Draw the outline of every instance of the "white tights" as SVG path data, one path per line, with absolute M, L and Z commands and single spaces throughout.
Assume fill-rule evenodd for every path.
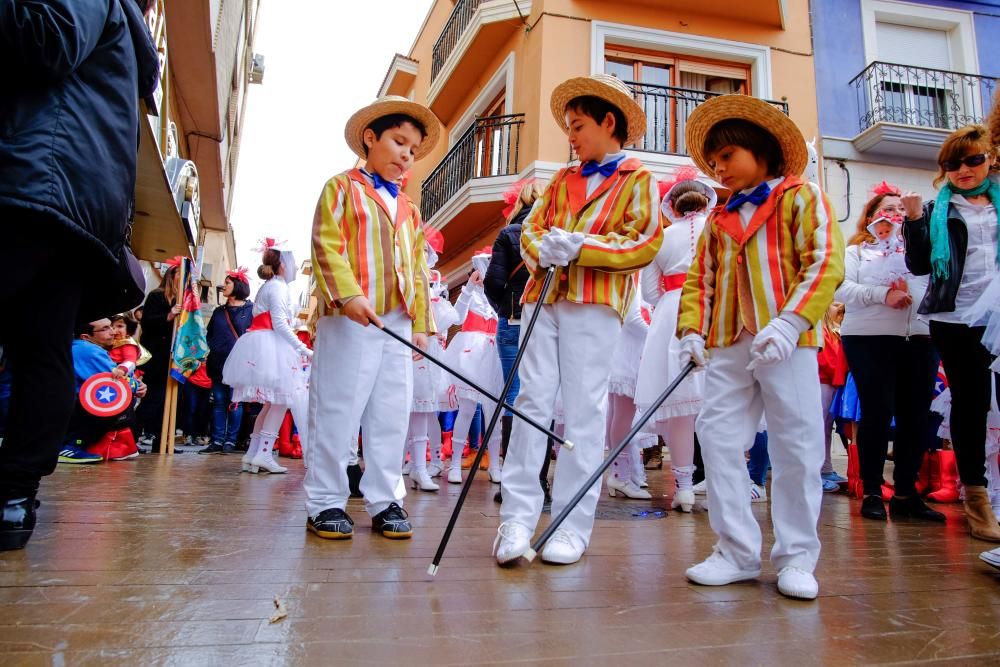
M 657 422 L 657 432 L 665 440 L 670 452 L 671 466 L 678 490 L 684 490 L 692 488 L 692 479 L 695 468 L 694 464 L 694 432 L 696 415 L 679 416 L 663 421 Z
M 441 451 L 441 429 L 436 412 L 411 412 L 407 440 L 407 449 L 409 453 L 412 467 L 416 470 L 426 470 L 427 466 L 426 459 L 428 444 L 431 448 L 431 461 L 440 461 Z
M 617 446 L 627 434 L 631 427 L 636 411 L 636 407 L 632 398 L 621 394 L 608 393 L 608 413 L 606 435 L 606 448 L 611 449 Z M 612 476 L 616 479 L 625 481 L 634 478 L 635 470 L 635 462 L 640 455 L 639 446 L 639 438 L 635 436 L 630 443 L 614 461 L 612 465 Z

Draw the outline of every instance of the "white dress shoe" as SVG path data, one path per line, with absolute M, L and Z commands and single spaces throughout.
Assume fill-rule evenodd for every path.
M 637 499 L 651 499 L 651 494 L 647 491 L 642 489 L 638 486 L 630 479 L 625 480 L 611 476 L 607 477 L 607 484 L 609 496 L 614 498 L 618 493 L 628 498 Z
M 685 513 L 690 513 L 695 502 L 695 495 L 693 489 L 677 489 L 671 503 L 671 509 L 679 509 Z
M 462 484 L 462 477 L 460 468 L 450 468 L 448 472 L 447 481 L 452 484 Z
M 524 555 L 530 547 L 530 542 L 533 532 L 524 525 L 512 521 L 508 521 L 500 524 L 493 548 L 498 564 L 505 564 L 516 560 Z
M 541 553 L 542 562 L 557 564 L 571 564 L 579 561 L 585 550 L 582 540 L 573 532 L 559 527 L 546 543 Z
M 440 463 L 431 461 L 427 465 L 427 470 L 428 474 L 431 478 L 440 477 L 443 471 L 443 467 Z
M 685 573 L 687 578 L 694 583 L 711 586 L 719 586 L 757 578 L 760 574 L 760 569 L 741 569 L 730 563 L 718 552 L 713 552 L 706 560 L 687 569 Z
M 426 470 L 412 470 L 409 476 L 411 485 L 413 489 L 418 489 L 424 491 L 437 491 L 440 487 L 431 479 Z
M 777 584 L 779 592 L 786 597 L 807 600 L 814 600 L 818 594 L 818 584 L 813 574 L 793 566 L 786 566 L 779 571 Z

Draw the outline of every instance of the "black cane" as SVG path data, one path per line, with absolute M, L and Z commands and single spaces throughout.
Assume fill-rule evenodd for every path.
M 573 443 L 560 437 L 550 430 L 524 414 L 514 407 L 505 402 L 500 402 L 498 398 L 444 363 L 404 338 L 394 331 L 384 326 L 380 329 L 396 340 L 440 367 L 472 388 L 488 399 L 501 404 L 501 408 L 509 409 L 513 414 L 570 450 L 573 450 Z
M 565 520 L 594 484 L 599 482 L 603 474 L 630 443 L 635 436 L 656 412 L 662 404 L 697 365 L 693 362 L 689 362 L 680 372 L 665 390 L 644 413 L 622 440 L 572 498 L 559 514 L 553 519 L 540 536 L 524 555 L 528 562 L 532 561 L 547 541 Z
M 436 574 L 462 507 L 471 488 L 472 483 L 503 408 L 503 403 L 497 402 L 477 453 L 468 475 L 431 564 L 428 569 L 428 574 L 432 576 Z M 504 398 L 511 388 L 525 349 L 554 278 L 555 267 L 550 267 L 546 273 L 536 305 L 532 313 L 509 374 L 501 394 Z M 562 441 L 564 446 L 572 450 L 572 444 L 559 438 L 553 438 Z

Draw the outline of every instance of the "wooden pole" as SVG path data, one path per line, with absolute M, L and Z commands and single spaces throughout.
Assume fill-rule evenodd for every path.
M 179 316 L 173 318 L 173 329 L 169 351 L 168 369 L 165 392 L 164 406 L 161 429 L 160 456 L 173 455 L 175 442 L 178 383 L 170 374 L 174 348 L 176 344 L 179 322 Z M 183 303 L 187 281 L 186 259 L 183 259 L 179 268 L 181 274 L 179 282 L 181 286 L 176 297 L 178 303 Z

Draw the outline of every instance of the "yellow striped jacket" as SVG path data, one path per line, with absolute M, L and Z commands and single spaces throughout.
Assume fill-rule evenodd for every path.
M 521 252 L 525 265 L 532 274 L 525 288 L 523 303 L 537 303 L 546 269 L 539 266 L 538 255 L 542 237 L 551 229 L 556 227 L 586 235 L 579 257 L 567 266 L 557 268 L 556 280 L 545 301 L 550 304 L 560 299 L 578 303 L 608 305 L 624 318 L 635 291 L 634 273 L 650 263 L 658 252 L 663 236 L 658 213 L 659 199 L 656 181 L 651 172 L 635 158 L 623 160 L 616 173 L 607 178 L 588 198 L 587 181 L 577 166 L 562 169 L 556 173 L 522 225 Z
M 706 347 L 722 347 L 734 344 L 744 329 L 753 335 L 782 312 L 795 313 L 815 325 L 800 336 L 799 346 L 821 347 L 823 339 L 819 324 L 844 276 L 844 241 L 830 203 L 816 185 L 803 183 L 799 178 L 787 177 L 758 208 L 744 230 L 738 211 L 727 212 L 724 206 L 715 207 L 707 221 L 683 288 L 678 323 L 678 334 L 696 332 L 706 337 Z
M 365 296 L 379 316 L 403 305 L 412 319 L 414 333 L 432 333 L 436 331 L 430 308 L 429 271 L 426 263 L 424 234 L 418 209 L 403 191 L 397 196 L 397 214 L 393 222 L 384 202 L 359 169 L 352 169 L 330 179 L 325 185 L 316 208 L 312 232 L 312 258 L 315 276 L 320 293 L 333 314 L 338 313 L 337 302 L 355 296 Z

